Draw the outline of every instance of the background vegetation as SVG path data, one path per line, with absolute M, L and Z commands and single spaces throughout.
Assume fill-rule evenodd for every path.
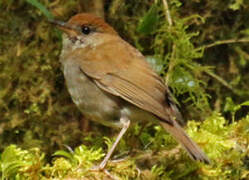
M 93 1 L 85 0 L 56 0 L 52 1 L 42 0 L 38 1 L 34 0 L 0 0 L 0 176 L 4 179 L 155 179 L 249 179 L 249 121 L 248 110 L 249 100 L 249 22 L 249 0 L 229 0 L 225 1 L 191 0 L 187 1 L 173 0 L 168 1 L 162 0 L 97 0 Z M 113 141 L 115 132 L 107 128 L 84 119 L 72 102 L 64 84 L 63 74 L 60 70 L 59 57 L 61 46 L 61 33 L 46 21 L 51 16 L 64 20 L 79 12 L 91 12 L 104 17 L 119 33 L 126 40 L 139 49 L 171 88 L 178 102 L 186 121 L 186 129 L 191 137 L 202 147 L 212 161 L 212 165 L 206 165 L 192 161 L 173 139 L 159 125 L 147 124 L 144 129 L 139 124 L 132 128 L 121 142 L 115 153 L 114 159 L 124 158 L 124 161 L 113 161 L 108 164 L 106 170 L 102 172 L 88 171 L 94 164 L 98 164 Z

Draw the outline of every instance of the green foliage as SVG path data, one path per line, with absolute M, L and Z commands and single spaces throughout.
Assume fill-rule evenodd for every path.
M 0 166 L 1 166 L 0 171 L 2 179 L 2 180 L 7 179 L 24 179 L 28 178 L 33 179 L 37 179 L 38 175 L 42 169 L 44 157 L 44 154 L 41 154 L 39 149 L 37 148 L 30 149 L 29 151 L 20 149 L 15 145 L 11 145 L 7 147 L 6 147 L 2 154 L 1 153 Z
M 138 24 L 137 31 L 140 33 L 144 33 L 142 34 L 147 35 L 153 32 L 155 32 L 159 18 L 158 13 L 158 6 L 155 4 L 153 4 L 150 9 L 146 14 L 140 21 L 139 26 Z
M 93 163 L 102 158 L 104 154 L 100 148 L 95 150 L 93 148 L 89 149 L 86 146 L 82 145 L 76 148 L 71 152 L 60 150 L 54 153 L 54 157 L 51 164 L 44 161 L 44 154 L 40 153 L 39 149 L 23 150 L 14 145 L 9 145 L 1 155 L 0 163 L 1 167 L 0 172 L 2 179 L 50 179 L 52 176 L 54 179 L 63 178 L 79 178 L 84 177 L 92 177 L 96 179 L 101 179 L 106 176 L 104 173 L 97 172 L 91 170 Z M 130 161 L 126 161 L 128 162 L 114 163 L 114 165 L 109 165 L 117 168 L 112 171 L 116 174 L 125 179 L 127 177 L 133 177 L 137 175 L 134 162 Z M 129 167 L 128 171 L 126 169 Z
M 40 10 L 47 18 L 52 19 L 53 17 L 53 15 L 47 10 L 45 6 L 44 6 L 36 0 L 26 0 L 26 1 Z
M 245 164 L 247 157 L 248 151 L 248 147 L 245 146 L 249 141 L 244 137 L 249 135 L 247 130 L 245 131 L 239 131 L 242 126 L 248 126 L 249 120 L 248 116 L 242 119 L 239 123 L 235 123 L 228 125 L 223 117 L 219 113 L 215 112 L 212 116 L 205 120 L 203 124 L 201 124 L 194 122 L 190 122 L 189 125 L 188 133 L 192 135 L 196 141 L 197 141 L 201 144 L 206 144 L 205 148 L 208 153 L 209 157 L 213 160 L 212 164 L 214 164 L 212 168 L 206 166 L 204 170 L 207 176 L 214 178 L 214 177 L 224 179 L 239 179 L 248 178 L 249 172 L 247 165 Z M 198 134 L 196 134 L 196 130 L 198 130 Z
M 96 172 L 91 170 L 95 163 L 97 165 L 104 156 L 102 148 L 90 147 L 83 145 L 76 147 L 73 152 L 69 147 L 67 151 L 63 150 L 56 151 L 53 155 L 51 163 L 44 158 L 44 154 L 37 148 L 26 150 L 19 148 L 15 145 L 8 146 L 1 155 L 0 164 L 0 172 L 3 179 L 49 179 L 51 176 L 53 179 L 70 178 L 78 178 L 83 177 L 97 179 L 101 179 L 110 175 L 122 179 L 156 179 L 160 177 L 162 179 L 190 179 L 195 176 L 198 179 L 214 179 L 218 178 L 225 179 L 239 179 L 248 177 L 249 171 L 246 163 L 247 155 L 249 151 L 249 116 L 243 118 L 239 123 L 227 124 L 225 120 L 220 113 L 215 112 L 202 123 L 190 121 L 187 126 L 188 133 L 205 151 L 212 161 L 211 165 L 206 165 L 194 162 L 187 156 L 185 151 L 180 148 L 173 141 L 173 139 L 158 126 L 151 126 L 155 132 L 153 135 L 147 131 L 140 136 L 142 141 L 152 142 L 143 144 L 144 150 L 137 152 L 136 157 L 129 157 L 117 162 L 109 162 L 107 166 L 108 174 L 105 172 Z M 144 139 L 150 139 L 149 141 Z
M 2 151 L 4 147 L 10 144 L 18 144 L 26 148 L 39 147 L 50 153 L 55 151 L 51 149 L 62 147 L 62 144 L 72 145 L 78 143 L 82 136 L 82 132 L 79 128 L 79 122 L 80 114 L 72 102 L 64 86 L 62 74 L 60 72 L 60 66 L 58 60 L 59 50 L 60 44 L 53 41 L 59 42 L 58 36 L 58 32 L 53 30 L 43 17 L 41 17 L 37 9 L 30 5 L 25 1 L 19 1 L 15 5 L 9 1 L 3 1 L 0 7 L 1 11 L 7 13 L 2 13 L 0 27 L 1 31 L 0 42 L 1 51 L 0 60 L 0 116 L 1 120 L 0 127 L 0 148 Z M 11 11 L 10 7 L 20 9 L 16 11 Z M 68 6 L 72 4 L 72 0 L 64 5 Z M 48 34 L 51 31 L 53 35 Z
M 208 95 L 205 91 L 206 83 L 201 78 L 201 74 L 210 68 L 207 66 L 202 66 L 193 61 L 195 59 L 203 57 L 203 50 L 201 49 L 195 48 L 191 40 L 193 37 L 198 36 L 198 32 L 192 33 L 187 32 L 189 26 L 188 22 L 194 21 L 198 21 L 203 22 L 203 19 L 199 16 L 194 15 L 186 18 L 179 18 L 175 17 L 175 23 L 172 27 L 162 21 L 161 25 L 158 31 L 156 32 L 153 46 L 155 52 L 155 56 L 162 58 L 166 66 L 165 67 L 164 76 L 166 72 L 166 80 L 176 95 L 180 95 L 188 93 L 188 97 L 182 100 L 186 102 L 191 101 L 197 108 L 203 109 L 208 106 Z
M 75 166 L 82 166 L 85 168 L 91 168 L 92 164 L 92 162 L 98 160 L 105 155 L 100 151 L 102 151 L 100 148 L 96 150 L 92 149 L 92 148 L 88 150 L 86 146 L 82 145 L 75 149 L 75 152 L 68 152 L 60 150 L 54 153 L 53 155 L 56 156 L 62 156 L 69 159 Z
M 230 112 L 231 113 L 233 122 L 234 122 L 235 118 L 235 113 L 244 106 L 249 106 L 249 101 L 244 102 L 240 104 L 236 105 L 231 98 L 232 97 L 227 97 L 226 99 L 226 103 L 224 107 L 224 111 L 226 112 Z

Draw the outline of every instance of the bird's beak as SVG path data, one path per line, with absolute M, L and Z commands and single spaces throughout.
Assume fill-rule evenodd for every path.
M 66 22 L 56 20 L 52 19 L 51 19 L 49 20 L 48 20 L 51 24 L 55 25 L 61 30 L 67 34 L 70 35 L 74 34 L 79 31 L 79 27 L 75 26 L 77 25 L 70 24 Z

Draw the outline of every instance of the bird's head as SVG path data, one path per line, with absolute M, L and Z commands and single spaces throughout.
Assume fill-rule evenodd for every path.
M 117 32 L 101 18 L 91 14 L 85 13 L 80 13 L 70 18 L 69 22 L 65 22 L 54 20 L 50 20 L 51 23 L 56 25 L 60 29 L 64 32 L 63 39 L 63 46 L 75 46 L 75 48 L 80 47 L 85 47 L 89 45 L 92 46 L 97 45 L 97 44 L 102 42 L 104 38 L 103 34 L 104 35 L 117 35 Z

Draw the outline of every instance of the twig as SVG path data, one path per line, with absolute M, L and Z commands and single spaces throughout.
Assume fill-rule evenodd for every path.
M 234 94 L 239 95 L 233 88 L 230 84 L 229 84 L 223 79 L 214 73 L 207 70 L 204 70 L 204 72 L 210 76 L 215 79 L 219 82 L 224 86 L 232 91 Z
M 182 149 L 180 145 L 177 145 L 176 147 L 170 150 L 163 150 L 159 152 L 156 152 L 156 153 L 152 151 L 134 151 L 139 155 L 135 157 L 136 162 L 137 161 L 146 160 L 151 161 L 164 159 L 165 158 L 174 156 L 174 157 L 178 158 L 181 153 L 180 154 L 181 149 Z
M 137 177 L 140 177 L 141 173 L 141 171 L 137 166 L 136 169 L 138 173 Z
M 103 171 L 107 176 L 108 177 L 113 180 L 119 180 L 119 178 L 114 175 L 111 174 L 108 170 L 104 169 Z
M 199 50 L 203 48 L 205 50 L 212 47 L 224 44 L 240 43 L 244 43 L 249 42 L 249 38 L 244 38 L 240 39 L 232 39 L 216 41 L 216 42 L 197 48 Z M 236 91 L 234 90 L 232 86 L 223 79 L 214 73 L 213 73 L 209 71 L 203 71 L 210 76 L 215 79 L 223 85 L 232 91 L 234 94 L 239 95 L 241 95 Z
M 241 39 L 233 39 L 225 40 L 217 41 L 213 43 L 207 45 L 201 46 L 203 47 L 197 48 L 199 49 L 203 48 L 206 49 L 219 45 L 225 44 L 238 43 L 242 43 L 249 42 L 249 38 L 245 38 Z
M 249 60 L 249 54 L 241 49 L 242 48 L 236 47 L 235 50 L 237 53 L 244 57 L 244 59 Z
M 172 21 L 169 9 L 168 5 L 167 0 L 162 0 L 164 5 L 166 17 L 167 17 L 167 20 L 169 24 L 169 26 L 172 26 Z
M 168 72 L 169 72 L 167 76 L 166 77 L 166 81 L 165 79 L 166 84 L 169 84 L 169 75 L 170 73 L 173 69 L 175 65 L 174 61 L 176 50 L 176 46 L 177 45 L 173 44 L 172 51 L 169 63 L 168 68 Z
M 168 23 L 171 28 L 172 25 L 172 21 L 170 13 L 168 4 L 167 0 L 162 0 L 164 7 L 165 11 L 165 15 L 167 19 Z M 171 57 L 169 63 L 168 68 L 169 66 L 168 72 L 169 72 L 173 69 L 174 65 L 173 63 L 173 59 L 175 55 L 175 44 L 173 44 Z M 168 75 L 166 77 L 166 84 L 170 83 L 169 82 L 169 75 L 171 73 L 168 73 Z

